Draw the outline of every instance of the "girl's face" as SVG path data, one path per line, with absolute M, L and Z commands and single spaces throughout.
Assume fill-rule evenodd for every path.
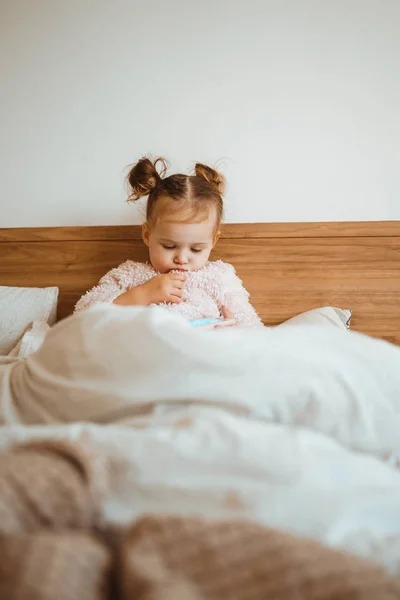
M 143 226 L 143 239 L 149 250 L 150 261 L 154 269 L 161 273 L 167 273 L 175 270 L 189 272 L 196 271 L 204 267 L 208 261 L 212 249 L 216 243 L 220 234 L 215 232 L 216 216 L 212 210 L 207 219 L 200 222 L 191 223 L 168 220 L 168 216 L 161 217 L 150 227 L 146 222 Z

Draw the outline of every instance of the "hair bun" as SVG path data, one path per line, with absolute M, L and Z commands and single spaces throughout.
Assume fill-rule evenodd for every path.
M 212 168 L 208 166 L 198 162 L 195 166 L 195 174 L 198 176 L 203 178 L 222 196 L 225 190 L 225 180 L 224 176 Z
M 152 160 L 147 157 L 142 157 L 131 169 L 126 178 L 129 185 L 130 191 L 128 201 L 137 201 L 140 197 L 149 195 L 158 185 L 161 181 L 167 170 L 167 163 L 163 158 L 159 158 Z M 157 168 L 158 164 L 162 167 L 158 170 Z

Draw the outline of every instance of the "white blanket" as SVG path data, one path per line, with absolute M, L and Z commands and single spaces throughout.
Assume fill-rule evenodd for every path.
M 400 348 L 353 333 L 327 328 L 300 327 L 257 330 L 224 330 L 205 332 L 190 329 L 184 320 L 158 309 L 99 306 L 59 323 L 48 335 L 41 349 L 24 361 L 9 361 L 0 368 L 1 418 L 0 443 L 4 449 L 14 442 L 39 437 L 59 436 L 71 439 L 91 438 L 110 459 L 112 492 L 103 509 L 108 525 L 123 526 L 144 511 L 198 512 L 213 516 L 241 516 L 314 536 L 329 544 L 343 546 L 382 561 L 400 574 L 400 473 L 394 465 L 400 453 Z

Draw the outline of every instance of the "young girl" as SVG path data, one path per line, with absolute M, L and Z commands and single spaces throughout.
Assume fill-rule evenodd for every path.
M 76 304 L 75 313 L 98 303 L 112 303 L 120 305 L 161 305 L 167 310 L 180 313 L 189 320 L 224 317 L 234 319 L 238 325 L 259 326 L 263 324 L 249 301 L 249 296 L 232 266 L 219 260 L 214 262 L 208 262 L 211 251 L 219 239 L 223 208 L 224 177 L 215 170 L 202 164 L 196 164 L 194 176 L 177 174 L 165 177 L 167 168 L 164 159 L 158 159 L 154 162 L 147 158 L 142 158 L 131 170 L 127 178 L 131 191 L 128 201 L 136 201 L 143 196 L 148 196 L 145 222 L 142 228 L 143 239 L 149 250 L 150 263 L 140 263 L 129 260 L 108 272 L 93 289 L 86 293 Z M 161 164 L 160 174 L 156 169 Z

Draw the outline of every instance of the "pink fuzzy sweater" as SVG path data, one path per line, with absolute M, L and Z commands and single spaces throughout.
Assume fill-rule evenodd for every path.
M 218 260 L 214 262 L 210 262 L 199 271 L 188 273 L 183 293 L 184 302 L 177 304 L 161 304 L 166 310 L 179 313 L 189 320 L 221 316 L 221 308 L 224 304 L 231 312 L 240 325 L 251 327 L 263 325 L 256 312 L 249 301 L 249 295 L 231 265 Z M 102 277 L 99 284 L 86 293 L 77 303 L 75 307 L 75 312 L 81 311 L 99 303 L 112 303 L 117 297 L 131 288 L 145 283 L 159 274 L 149 263 L 140 263 L 128 260 Z

